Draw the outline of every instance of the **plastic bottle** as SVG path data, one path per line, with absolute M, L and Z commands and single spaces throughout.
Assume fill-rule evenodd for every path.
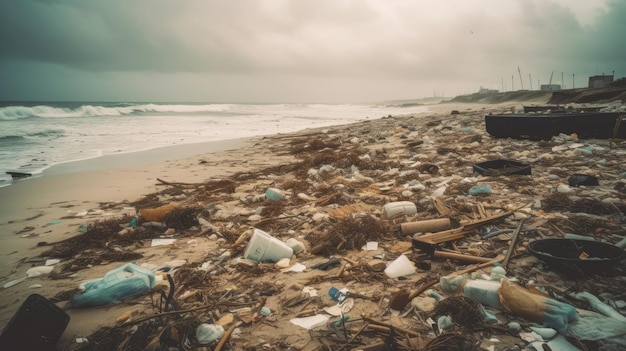
M 207 344 L 213 341 L 220 339 L 225 333 L 224 329 L 221 325 L 217 325 L 213 324 L 204 323 L 199 325 L 196 329 L 196 336 L 198 343 L 203 344 Z
M 383 206 L 383 212 L 386 217 L 390 219 L 399 216 L 403 215 L 410 216 L 416 214 L 417 210 L 415 203 L 408 201 L 398 201 L 394 202 L 388 203 Z
M 70 300 L 73 307 L 80 307 L 99 306 L 117 302 L 127 298 L 138 296 L 149 292 L 156 285 L 156 279 L 152 271 L 142 268 L 132 263 L 128 263 L 106 273 L 102 279 L 84 284 L 84 291 L 73 295 Z
M 479 185 L 476 185 L 469 189 L 469 194 L 473 196 L 487 194 L 491 194 L 492 192 L 491 188 L 489 184 L 483 184 Z
M 469 280 L 464 283 L 463 288 L 463 292 L 466 297 L 470 297 L 476 299 L 482 304 L 495 308 L 502 310 L 503 307 L 499 299 L 498 291 L 501 285 L 501 283 L 497 281 L 479 280 Z

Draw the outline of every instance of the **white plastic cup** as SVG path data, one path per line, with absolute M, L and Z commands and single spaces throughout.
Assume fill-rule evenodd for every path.
M 403 254 L 402 254 L 388 265 L 384 271 L 386 275 L 390 278 L 396 278 L 411 275 L 416 273 L 416 270 L 412 262 Z
M 275 263 L 284 258 L 290 258 L 293 254 L 293 249 L 284 242 L 259 229 L 255 228 L 252 236 L 244 253 L 244 258 L 256 261 L 271 261 Z
M 394 202 L 388 203 L 383 206 L 383 212 L 388 219 L 390 219 L 402 215 L 410 216 L 416 214 L 417 210 L 416 206 L 413 202 L 407 201 L 398 201 Z

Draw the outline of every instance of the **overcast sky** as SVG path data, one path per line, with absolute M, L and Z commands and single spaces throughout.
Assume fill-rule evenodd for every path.
M 520 88 L 519 66 L 524 89 L 547 83 L 554 71 L 552 83 L 561 84 L 563 75 L 566 88 L 571 88 L 574 73 L 576 86 L 585 86 L 590 75 L 615 73 L 616 78 L 626 76 L 626 1 L 622 0 L 239 0 L 92 0 L 3 0 L 0 9 L 0 100 L 126 101 L 283 102 L 364 102 L 425 97 L 436 95 L 453 96 L 477 91 L 480 86 L 497 89 Z

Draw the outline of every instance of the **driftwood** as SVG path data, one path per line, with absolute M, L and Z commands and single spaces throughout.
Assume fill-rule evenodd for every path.
M 197 186 L 201 184 L 193 183 L 174 182 L 170 182 L 157 178 L 156 180 L 161 184 L 156 184 L 159 185 L 178 186 Z
M 489 223 L 509 216 L 527 205 L 526 204 L 513 210 L 468 223 L 459 228 L 421 235 L 414 239 L 415 240 L 430 245 L 435 245 L 437 244 L 461 239 L 474 232 L 476 228 Z

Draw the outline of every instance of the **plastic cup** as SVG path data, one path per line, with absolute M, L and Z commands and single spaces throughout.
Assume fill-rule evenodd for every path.
M 293 254 L 293 249 L 287 245 L 287 244 L 263 231 L 255 228 L 251 239 L 244 253 L 244 257 L 258 262 L 261 261 L 268 261 L 277 262 L 284 258 L 290 258 Z
M 403 254 L 390 263 L 384 271 L 387 276 L 391 278 L 396 278 L 409 275 L 416 273 L 415 267 L 411 261 Z

